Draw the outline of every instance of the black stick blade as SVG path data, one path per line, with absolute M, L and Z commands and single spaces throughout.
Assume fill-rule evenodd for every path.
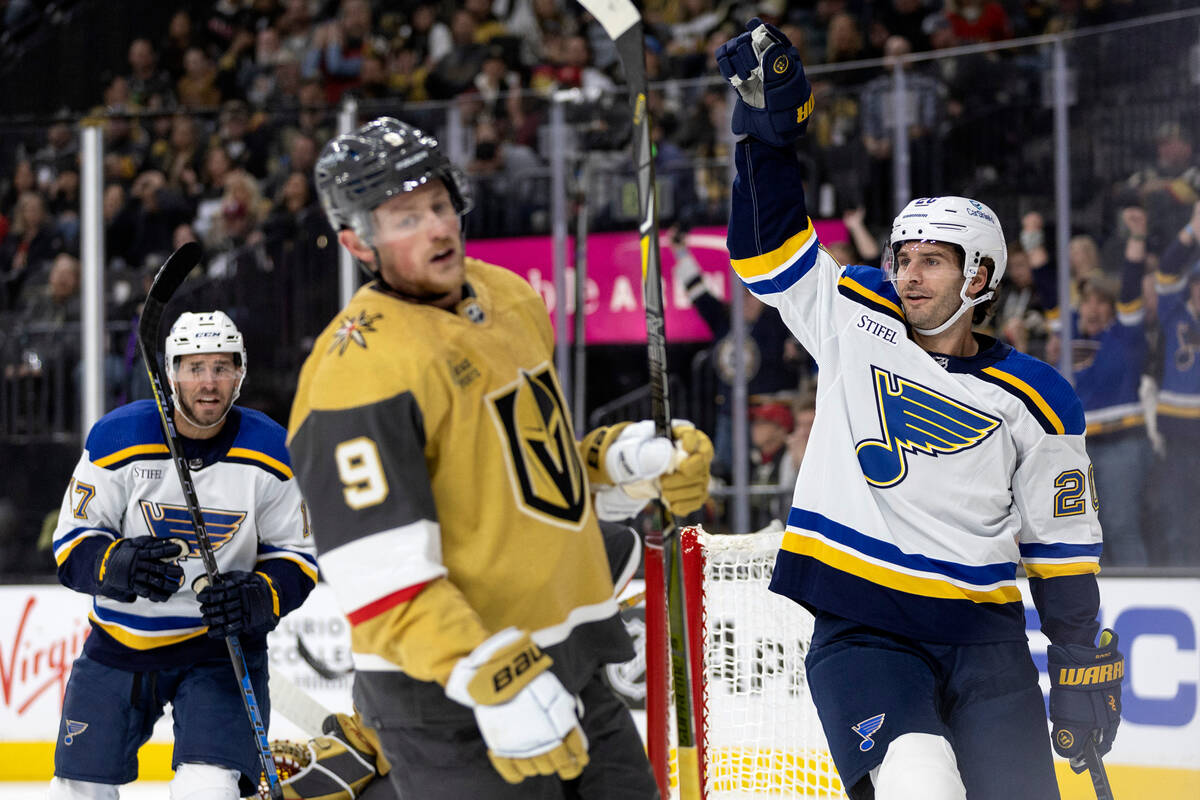
M 157 273 L 147 296 L 139 322 L 138 331 L 138 339 L 143 342 L 157 340 L 160 321 L 166 305 L 189 274 L 201 261 L 203 251 L 200 245 L 194 241 L 182 244 L 164 263 Z

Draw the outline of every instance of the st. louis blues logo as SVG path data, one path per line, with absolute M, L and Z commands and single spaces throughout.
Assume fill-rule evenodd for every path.
M 886 715 L 882 713 L 866 719 L 852 726 L 852 730 L 862 737 L 863 741 L 859 744 L 859 749 L 864 752 L 871 750 L 876 744 L 870 737 L 882 727 Z
M 199 553 L 199 545 L 188 508 L 184 506 L 141 500 L 140 505 L 146 524 L 154 536 L 160 538 L 183 538 L 189 545 L 189 555 Z M 213 550 L 218 550 L 235 535 L 247 514 L 243 512 L 202 508 L 201 513 L 204 523 L 204 527 Z
M 983 442 L 1001 424 L 999 420 L 949 397 L 877 367 L 872 367 L 878 414 L 883 435 L 881 439 L 867 439 L 858 443 L 856 450 L 863 474 L 871 484 L 883 488 L 896 485 L 906 477 L 908 452 L 935 456 L 963 451 Z
M 63 740 L 63 744 L 68 746 L 73 745 L 74 737 L 80 735 L 87 729 L 89 724 L 85 722 L 81 722 L 68 719 L 65 722 L 65 734 Z

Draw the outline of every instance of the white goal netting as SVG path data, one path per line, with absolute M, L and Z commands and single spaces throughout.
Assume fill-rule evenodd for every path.
M 745 535 L 709 534 L 698 528 L 684 531 L 683 548 L 699 548 L 702 560 L 684 555 L 685 570 L 702 563 L 704 730 L 705 796 L 706 800 L 744 798 L 845 798 L 841 785 L 826 748 L 824 736 L 806 685 L 804 662 L 812 632 L 812 615 L 795 603 L 767 590 L 783 532 L 781 528 Z

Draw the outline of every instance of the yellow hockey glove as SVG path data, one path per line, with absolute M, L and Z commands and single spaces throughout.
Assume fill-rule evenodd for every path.
M 659 477 L 663 500 L 673 515 L 685 516 L 701 508 L 707 500 L 711 465 L 714 454 L 712 442 L 706 434 L 689 423 L 676 421 L 672 430 L 676 440 L 676 449 L 683 457 L 677 459 L 673 470 Z
M 682 517 L 700 508 L 707 499 L 713 449 L 709 437 L 685 420 L 673 420 L 674 446 L 666 437 L 656 437 L 654 421 L 644 420 L 636 423 L 625 423 L 597 429 L 585 436 L 581 447 L 590 482 L 597 491 L 595 506 L 600 519 L 617 520 L 636 515 L 650 498 L 661 497 L 673 514 Z
M 552 660 L 542 652 L 527 634 L 514 628 L 506 628 L 485 641 L 467 656 L 459 660 L 452 671 L 445 690 L 448 697 L 472 709 L 493 766 L 507 782 L 515 784 L 530 776 L 557 774 L 563 781 L 578 777 L 588 762 L 587 743 L 577 715 L 578 701 L 549 670 Z

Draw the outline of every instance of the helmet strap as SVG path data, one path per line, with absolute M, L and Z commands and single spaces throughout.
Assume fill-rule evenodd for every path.
M 969 298 L 966 293 L 974 274 L 965 277 L 960 292 L 961 305 L 947 320 L 937 327 L 930 329 L 922 329 L 914 326 L 913 330 L 924 336 L 932 336 L 940 334 L 949 328 L 971 308 L 990 299 L 994 296 L 994 290 L 989 290 L 975 298 Z

